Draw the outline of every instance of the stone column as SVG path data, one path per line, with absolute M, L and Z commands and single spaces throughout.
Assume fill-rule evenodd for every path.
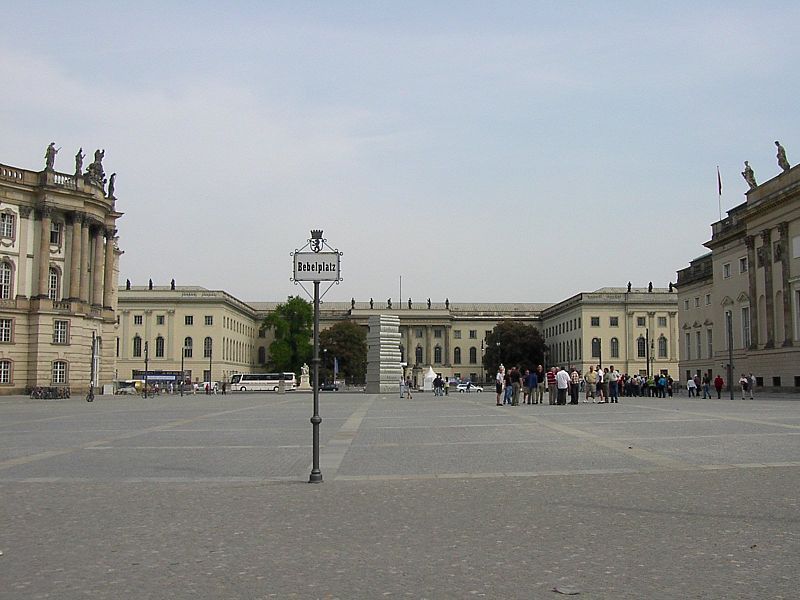
M 16 297 L 26 297 L 28 294 L 33 295 L 33 290 L 28 291 L 27 278 L 28 271 L 27 267 L 28 259 L 28 235 L 30 226 L 28 221 L 32 208 L 20 205 L 19 210 L 20 219 L 19 228 L 19 260 L 17 272 L 17 283 L 16 290 L 17 292 Z
M 751 342 L 749 348 L 753 350 L 758 349 L 759 335 L 759 318 L 758 303 L 757 280 L 757 264 L 755 254 L 755 236 L 749 235 L 745 237 L 745 243 L 747 250 L 748 272 L 748 294 L 750 298 L 751 328 Z
M 110 310 L 113 306 L 113 289 L 115 249 L 114 238 L 115 229 L 112 227 L 107 227 L 104 232 L 106 237 L 105 248 L 104 278 L 103 293 L 103 307 Z
M 104 228 L 98 225 L 94 231 L 94 252 L 92 268 L 92 301 L 91 303 L 93 307 L 102 307 L 103 301 L 103 293 L 104 257 L 103 242 Z
M 399 383 L 402 376 L 402 369 L 400 363 L 399 343 L 401 338 L 399 330 L 400 316 L 383 314 L 368 317 L 369 331 L 367 337 L 368 349 L 366 387 L 366 394 L 389 393 L 396 394 L 399 389 Z
M 678 338 L 680 334 L 677 318 L 677 311 L 669 311 L 669 340 L 668 353 L 669 351 L 668 361 L 674 361 L 677 368 L 678 360 L 677 344 L 679 342 Z
M 450 348 L 451 343 L 450 338 L 452 326 L 450 325 L 445 325 L 443 328 L 444 343 L 443 356 L 443 365 L 450 366 L 451 364 L 450 355 L 451 357 Z
M 430 365 L 434 364 L 433 363 L 432 340 L 432 329 L 430 325 L 426 325 L 425 330 L 425 360 L 422 362 L 426 362 Z
M 49 206 L 44 206 L 40 209 L 41 221 L 41 236 L 38 254 L 38 262 L 39 266 L 36 296 L 40 298 L 46 298 L 48 291 L 47 283 L 48 283 L 50 252 L 50 235 L 52 210 Z
M 765 348 L 773 348 L 775 336 L 774 333 L 774 305 L 772 267 L 771 229 L 766 229 L 761 232 L 762 244 L 760 251 L 760 266 L 764 266 L 766 317 L 766 339 Z
M 793 334 L 794 328 L 792 314 L 792 292 L 789 281 L 790 277 L 790 257 L 789 223 L 784 221 L 778 225 L 778 230 L 780 235 L 780 239 L 776 249 L 778 255 L 775 257 L 780 261 L 782 268 L 782 275 L 781 279 L 783 304 L 784 338 L 783 347 L 789 347 L 793 346 Z
M 82 225 L 85 215 L 79 212 L 72 213 L 72 242 L 70 260 L 70 282 L 68 298 L 71 300 L 78 300 L 80 292 L 80 274 L 82 235 Z
M 413 368 L 415 361 L 415 348 L 413 345 L 414 336 L 413 338 L 413 326 L 409 325 L 406 330 L 406 337 L 407 341 L 406 352 L 407 363 L 410 368 Z
M 90 251 L 89 222 L 88 217 L 83 217 L 81 224 L 81 248 L 80 273 L 79 298 L 81 302 L 88 303 L 89 299 L 89 257 Z

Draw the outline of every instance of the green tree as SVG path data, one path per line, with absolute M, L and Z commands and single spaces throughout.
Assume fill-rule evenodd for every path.
M 309 363 L 313 348 L 313 307 L 311 303 L 299 297 L 290 296 L 285 304 L 281 304 L 263 320 L 263 327 L 268 330 L 273 330 L 275 338 L 269 347 L 269 362 L 270 368 L 279 371 L 293 371 L 298 374 L 303 363 Z
M 351 382 L 360 383 L 365 382 L 367 355 L 366 331 L 363 327 L 349 321 L 341 321 L 320 333 L 320 356 L 325 362 L 321 365 L 320 378 L 333 379 L 333 363 L 334 359 L 338 360 L 340 376 Z
M 547 349 L 545 342 L 537 328 L 519 321 L 508 321 L 498 324 L 486 337 L 486 347 L 483 360 L 484 368 L 491 376 L 495 373 L 502 362 L 506 367 L 519 366 L 522 370 L 529 369 L 533 370 L 538 364 L 544 364 L 544 354 Z

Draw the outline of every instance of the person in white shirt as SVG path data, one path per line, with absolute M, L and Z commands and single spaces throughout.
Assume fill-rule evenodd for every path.
M 563 366 L 562 366 L 556 374 L 557 396 L 557 404 L 562 405 L 566 404 L 567 391 L 571 380 L 570 376 Z

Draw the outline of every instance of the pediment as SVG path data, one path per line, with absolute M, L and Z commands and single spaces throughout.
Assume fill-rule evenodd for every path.
M 709 319 L 705 319 L 703 325 L 708 326 L 712 326 L 714 322 Z
M 745 303 L 749 304 L 750 300 L 748 294 L 744 292 L 742 292 L 737 298 L 737 302 L 741 303 Z
M 733 305 L 734 303 L 733 299 L 728 296 L 726 296 L 721 300 L 721 305 L 724 306 Z

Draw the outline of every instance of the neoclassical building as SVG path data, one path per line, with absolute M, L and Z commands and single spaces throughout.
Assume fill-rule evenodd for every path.
M 102 167 L 103 151 L 98 151 L 86 172 L 82 170 L 83 154 L 77 155 L 74 174 L 55 171 L 56 147 L 51 143 L 46 152 L 44 171 L 32 171 L 0 164 L 0 394 L 22 393 L 33 387 L 70 387 L 73 392 L 85 392 L 89 386 L 94 356 L 97 384 L 112 382 L 115 372 L 115 353 L 118 262 L 119 252 L 116 242 L 116 220 L 123 215 L 116 211 L 112 177 L 108 191 Z
M 800 389 L 800 272 L 800 167 L 789 168 L 784 162 L 781 174 L 759 185 L 753 180 L 745 202 L 728 211 L 726 218 L 712 224 L 712 238 L 704 244 L 711 252 L 692 261 L 690 266 L 678 272 L 680 328 L 683 336 L 681 352 L 681 374 L 721 373 L 723 378 L 737 380 L 742 372 L 755 374 L 759 386 L 774 389 Z

